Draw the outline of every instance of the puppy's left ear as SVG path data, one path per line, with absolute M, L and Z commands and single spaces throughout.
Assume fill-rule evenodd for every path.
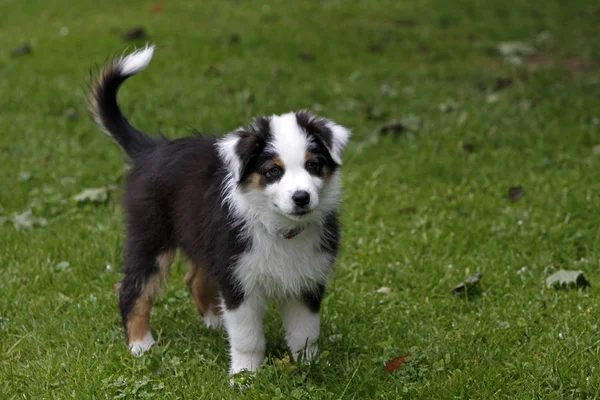
M 348 141 L 351 134 L 350 130 L 327 119 L 327 126 L 330 130 L 332 134 L 332 139 L 330 147 L 328 146 L 333 159 L 337 164 L 342 165 L 341 155 Z
M 216 145 L 218 153 L 235 182 L 239 182 L 243 178 L 250 163 L 263 150 L 265 143 L 265 132 L 268 132 L 269 118 L 257 118 L 251 126 L 247 129 L 241 128 L 233 132 L 218 140 Z
M 339 165 L 342 165 L 341 155 L 350 137 L 351 133 L 348 129 L 329 120 L 324 118 L 320 118 L 307 111 L 301 111 L 296 114 L 297 123 L 309 134 L 313 136 L 318 140 L 326 147 L 335 163 Z

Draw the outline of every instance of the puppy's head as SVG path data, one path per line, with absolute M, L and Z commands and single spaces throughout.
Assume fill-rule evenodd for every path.
M 336 202 L 338 193 L 337 170 L 341 163 L 341 155 L 350 135 L 347 129 L 326 119 L 319 118 L 305 111 L 277 116 L 257 118 L 251 126 L 228 135 L 219 141 L 218 146 L 219 153 L 232 179 L 245 195 L 254 211 L 272 211 L 293 221 L 307 220 L 325 207 L 331 207 Z

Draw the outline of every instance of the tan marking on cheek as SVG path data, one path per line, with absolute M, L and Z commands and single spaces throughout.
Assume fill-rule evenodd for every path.
M 190 268 L 185 277 L 185 282 L 189 288 L 199 315 L 203 316 L 210 311 L 215 315 L 220 315 L 222 312 L 220 305 L 219 287 L 217 283 L 209 278 L 203 270 L 190 264 Z
M 174 259 L 175 254 L 175 250 L 169 250 L 157 256 L 157 262 L 159 266 L 159 271 L 152 275 L 146 282 L 132 310 L 127 319 L 127 324 L 126 322 L 129 344 L 137 340 L 142 340 L 149 330 L 150 314 L 154 301 L 167 277 L 171 265 Z
M 254 172 L 250 177 L 249 182 L 249 186 L 253 189 L 258 190 L 262 190 L 263 188 L 261 184 L 262 178 L 260 174 L 256 172 Z
M 282 168 L 284 167 L 284 163 L 283 162 L 279 157 L 275 157 L 273 160 L 273 162 L 277 165 Z

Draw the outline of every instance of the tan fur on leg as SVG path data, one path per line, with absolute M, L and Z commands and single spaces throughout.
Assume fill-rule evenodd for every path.
M 189 288 L 197 310 L 200 316 L 204 317 L 207 326 L 212 327 L 217 327 L 214 325 L 221 325 L 214 321 L 218 321 L 221 314 L 219 288 L 217 283 L 207 277 L 205 272 L 201 269 L 191 265 L 189 270 L 186 274 L 185 281 Z
M 149 332 L 150 313 L 155 299 L 167 277 L 171 265 L 174 259 L 175 250 L 168 250 L 157 257 L 157 261 L 159 266 L 159 271 L 150 277 L 144 286 L 139 297 L 136 302 L 127 320 L 127 326 L 128 340 L 131 347 L 135 342 L 141 342 L 147 339 Z

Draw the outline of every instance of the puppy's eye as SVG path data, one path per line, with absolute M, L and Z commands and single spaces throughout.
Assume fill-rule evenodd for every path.
M 320 167 L 319 163 L 313 160 L 309 160 L 308 162 L 307 160 L 305 167 L 308 172 L 312 174 L 319 174 L 320 171 Z
M 265 175 L 268 178 L 273 178 L 278 176 L 281 175 L 282 171 L 283 170 L 279 167 L 273 167 L 266 172 Z

